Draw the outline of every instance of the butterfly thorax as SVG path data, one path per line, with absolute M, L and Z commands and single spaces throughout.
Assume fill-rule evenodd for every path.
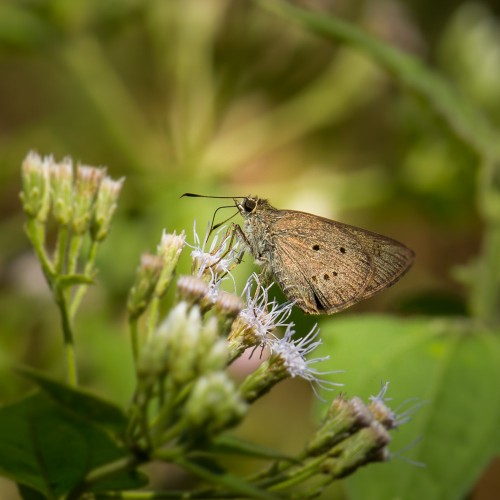
M 237 203 L 238 210 L 244 219 L 243 231 L 245 238 L 244 242 L 258 263 L 264 266 L 264 272 L 269 271 L 269 255 L 274 251 L 273 236 L 273 225 L 280 219 L 280 211 L 271 206 L 267 200 L 258 198 L 246 197 L 241 203 Z

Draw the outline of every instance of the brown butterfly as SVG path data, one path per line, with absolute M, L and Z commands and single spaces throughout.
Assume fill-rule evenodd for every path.
M 244 219 L 244 226 L 234 225 L 233 229 L 263 269 L 265 275 L 279 284 L 286 297 L 308 314 L 334 314 L 393 285 L 409 270 L 414 260 L 414 252 L 398 241 L 363 229 L 307 213 L 291 210 L 280 210 L 273 207 L 264 199 L 249 196 L 233 199 L 238 210 Z M 187 193 L 186 196 L 201 196 Z

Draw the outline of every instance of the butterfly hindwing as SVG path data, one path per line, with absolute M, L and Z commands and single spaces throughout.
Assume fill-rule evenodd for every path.
M 306 312 L 311 314 L 334 313 L 372 295 L 396 282 L 410 266 L 413 260 L 413 252 L 394 240 L 365 230 L 302 212 L 288 211 L 281 211 L 282 217 L 274 224 L 273 239 L 272 271 L 276 280 L 288 298 L 294 301 Z

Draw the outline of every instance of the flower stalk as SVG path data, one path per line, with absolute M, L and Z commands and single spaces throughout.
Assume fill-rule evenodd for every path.
M 101 203 L 99 216 L 109 224 L 103 224 L 107 229 L 100 228 L 101 240 L 106 236 L 122 182 L 116 183 L 104 175 L 104 169 L 78 166 L 75 175 L 72 160 L 68 158 L 58 163 L 51 156 L 43 158 L 31 151 L 22 163 L 22 191 L 20 196 L 27 219 L 26 231 L 41 265 L 45 278 L 60 312 L 66 363 L 67 378 L 69 385 L 76 386 L 78 382 L 74 334 L 72 321 L 87 287 L 93 281 L 93 271 L 97 247 L 93 243 L 88 258 L 82 257 L 81 251 L 84 235 L 91 236 L 89 222 L 94 214 L 94 201 L 102 190 L 106 195 L 106 187 L 100 186 L 111 186 L 112 195 L 107 194 L 107 199 L 114 199 L 114 204 L 109 201 L 107 207 Z M 45 234 L 50 215 L 57 227 L 57 239 L 52 259 L 46 245 Z

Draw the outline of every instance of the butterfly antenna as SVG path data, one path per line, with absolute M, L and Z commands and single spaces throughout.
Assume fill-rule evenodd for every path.
M 234 205 L 230 205 L 226 206 L 218 207 L 215 211 L 213 215 L 212 222 L 211 222 L 209 234 L 210 234 L 235 216 L 238 212 L 235 213 L 225 220 L 221 222 L 214 225 L 215 218 L 218 211 L 219 210 L 225 208 L 235 208 Z
M 180 196 L 180 198 L 185 197 L 207 198 L 218 199 L 233 199 L 246 198 L 243 196 L 218 196 L 206 195 L 191 193 L 185 193 Z

